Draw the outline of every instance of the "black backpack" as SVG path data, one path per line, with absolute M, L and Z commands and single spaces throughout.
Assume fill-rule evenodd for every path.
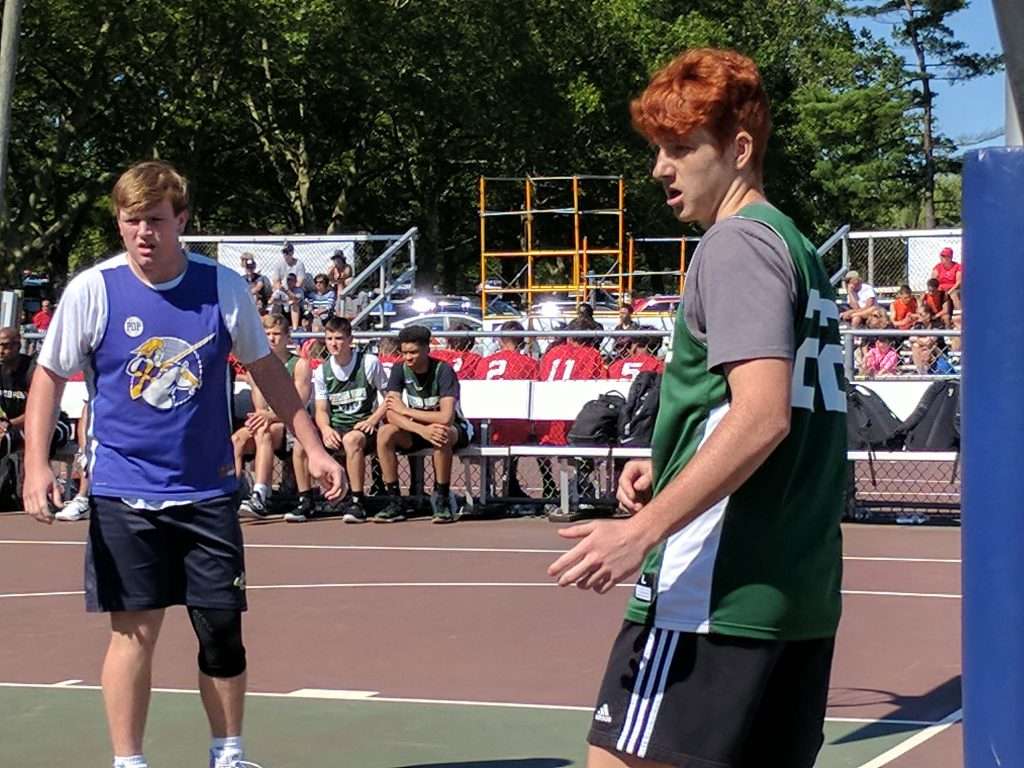
M 960 387 L 957 381 L 939 381 L 931 384 L 912 413 L 901 425 L 901 431 L 905 438 L 905 446 L 907 451 L 959 451 L 960 436 L 959 431 L 960 397 Z
M 568 443 L 575 445 L 612 445 L 618 441 L 618 427 L 620 415 L 626 403 L 625 399 L 620 393 L 612 391 L 604 394 L 584 404 L 568 432 Z
M 660 402 L 661 374 L 647 371 L 639 373 L 632 383 L 624 406 L 619 417 L 618 430 L 620 446 L 628 447 L 647 447 L 651 445 Z
M 847 392 L 848 414 L 847 418 L 848 448 L 852 450 L 866 450 L 899 451 L 902 447 L 903 440 L 901 428 L 902 424 L 885 403 L 873 390 L 857 384 L 847 383 Z

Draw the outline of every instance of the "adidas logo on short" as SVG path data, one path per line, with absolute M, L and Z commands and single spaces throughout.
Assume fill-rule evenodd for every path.
M 607 703 L 603 703 L 595 713 L 594 718 L 595 721 L 605 723 L 611 723 L 612 721 L 610 710 Z

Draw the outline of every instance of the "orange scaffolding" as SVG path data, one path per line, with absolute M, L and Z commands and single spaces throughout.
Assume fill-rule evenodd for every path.
M 626 287 L 623 265 L 625 184 L 621 176 L 574 175 L 538 177 L 479 177 L 479 200 L 481 303 L 486 308 L 489 295 L 523 294 L 532 305 L 534 296 L 541 293 L 565 293 L 578 304 L 588 299 L 588 292 L 593 288 L 586 277 L 595 262 L 617 275 L 613 285 L 607 286 L 622 295 Z M 564 247 L 537 247 L 537 224 L 541 216 L 570 216 L 572 223 L 571 245 Z M 488 222 L 498 217 L 519 217 L 520 227 L 517 248 L 488 248 Z M 497 184 L 522 186 L 522 207 L 509 210 L 488 209 L 488 192 Z M 568 187 L 562 191 L 571 193 L 570 204 L 560 207 L 538 207 L 537 187 L 541 184 Z M 611 195 L 615 201 L 614 207 L 588 208 L 582 202 L 589 188 L 600 184 L 611 185 Z M 552 283 L 540 281 L 537 268 L 540 260 L 562 260 L 564 281 Z M 610 217 L 615 219 L 614 234 L 609 238 L 588 230 L 597 217 Z M 515 276 L 507 280 L 501 267 L 510 260 L 516 265 Z M 593 235 L 599 240 L 595 247 L 591 246 Z M 495 278 L 500 288 L 490 284 Z

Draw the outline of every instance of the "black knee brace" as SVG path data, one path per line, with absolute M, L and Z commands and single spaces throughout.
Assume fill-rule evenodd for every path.
M 242 642 L 241 623 L 241 612 L 237 610 L 213 609 L 188 607 L 188 614 L 199 642 L 198 665 L 201 672 L 211 677 L 228 678 L 239 675 L 246 670 L 246 653 Z

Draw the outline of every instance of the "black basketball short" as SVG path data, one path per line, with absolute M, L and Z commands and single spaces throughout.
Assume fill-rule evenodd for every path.
M 823 741 L 823 726 L 834 642 L 833 638 L 786 642 L 678 632 L 626 622 L 615 640 L 588 736 L 590 744 L 618 753 L 687 768 L 756 768 L 766 765 L 811 768 Z
M 238 496 L 233 494 L 158 510 L 133 509 L 117 498 L 92 497 L 85 567 L 86 608 L 94 612 L 152 610 L 178 604 L 201 608 L 242 610 L 246 608 L 243 540 L 238 518 Z
M 403 453 L 413 453 L 423 450 L 433 450 L 434 446 L 427 440 L 420 435 L 415 433 L 410 433 L 411 447 L 405 449 L 401 449 Z M 452 447 L 453 451 L 456 451 L 466 447 L 470 444 L 471 437 L 462 423 L 457 423 L 453 425 L 456 428 L 458 435 L 456 442 Z

